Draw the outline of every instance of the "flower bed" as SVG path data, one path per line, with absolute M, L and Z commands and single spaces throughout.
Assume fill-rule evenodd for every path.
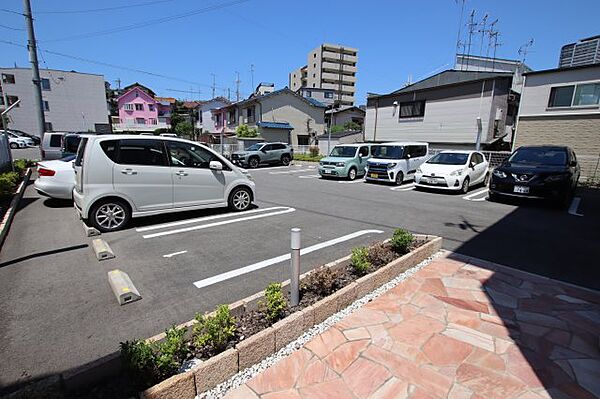
M 142 393 L 145 398 L 192 398 L 228 379 L 237 373 L 259 362 L 296 339 L 305 331 L 348 306 L 353 302 L 435 253 L 441 248 L 441 238 L 421 235 L 416 236 L 399 229 L 390 240 L 367 247 L 355 248 L 351 255 L 301 275 L 301 301 L 297 307 L 288 307 L 287 290 L 290 281 L 270 284 L 266 290 L 230 305 L 222 305 L 214 312 L 204 315 L 197 315 L 195 319 L 179 326 L 174 326 L 163 333 L 144 341 L 138 340 L 121 343 L 123 365 L 139 389 L 148 388 Z M 193 359 L 200 363 L 188 371 L 178 374 L 182 362 Z M 152 382 L 163 381 L 149 388 Z

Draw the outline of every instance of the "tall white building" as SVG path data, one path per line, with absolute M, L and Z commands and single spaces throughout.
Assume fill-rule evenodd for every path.
M 336 44 L 328 44 L 326 43 L 310 51 L 307 57 L 307 64 L 293 71 L 289 75 L 289 86 L 291 90 L 296 92 L 302 88 L 330 89 L 333 90 L 333 100 L 341 106 L 353 106 L 355 101 L 357 65 L 358 59 L 358 49 Z
M 110 132 L 109 118 L 104 79 L 102 75 L 46 69 L 40 69 L 43 103 L 46 125 L 44 131 L 80 131 Z M 38 122 L 35 113 L 34 90 L 32 80 L 32 72 L 30 68 L 0 68 L 1 79 L 0 94 L 0 111 L 19 100 L 19 104 L 8 113 L 9 121 L 8 127 L 14 129 L 33 134 L 39 131 L 37 127 Z

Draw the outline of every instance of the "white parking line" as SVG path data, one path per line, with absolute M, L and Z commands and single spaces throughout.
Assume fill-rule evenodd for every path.
M 362 179 L 357 179 L 353 181 L 338 181 L 338 183 L 343 184 L 353 184 L 362 183 L 366 182 Z
M 274 216 L 294 212 L 295 208 L 284 207 L 282 208 L 288 208 L 280 211 L 273 212 L 250 216 L 217 222 L 210 223 L 202 225 L 188 227 L 174 230 L 170 230 L 161 232 L 144 235 L 142 236 L 144 239 L 153 238 L 170 235 L 203 229 L 245 221 Z
M 576 216 L 584 216 L 583 214 L 579 214 L 577 211 L 581 201 L 581 198 L 579 197 L 574 197 L 568 211 L 569 214 Z
M 183 220 L 181 221 L 160 224 L 137 228 L 136 229 L 137 232 L 142 232 L 149 231 L 166 228 L 206 221 L 220 219 L 235 216 L 264 212 L 276 210 L 289 209 L 288 207 L 278 206 L 276 207 L 262 208 L 256 209 L 240 212 L 232 212 L 210 216 L 203 217 Z
M 245 274 L 285 261 L 291 258 L 290 253 L 279 256 L 246 266 L 241 268 L 224 273 L 205 279 L 197 281 L 193 283 L 197 288 L 201 288 Z M 380 234 L 384 232 L 380 230 L 362 230 L 338 238 L 327 241 L 305 248 L 300 250 L 300 255 L 305 255 L 315 251 L 341 243 L 358 237 L 367 234 Z
M 391 187 L 390 190 L 395 191 L 410 191 L 415 189 L 415 182 L 399 186 Z
M 285 171 L 274 172 L 270 172 L 268 173 L 273 175 L 277 174 L 289 174 L 294 173 L 309 172 L 313 170 L 310 170 L 315 168 L 310 168 L 308 169 L 291 170 Z
M 488 194 L 486 193 L 490 190 L 488 188 L 484 188 L 480 190 L 467 195 L 461 198 L 470 201 L 484 201 L 485 199 L 485 197 L 476 199 L 472 199 L 482 194 Z
M 318 178 L 321 176 L 319 175 L 304 175 L 302 176 L 298 176 L 298 178 L 305 179 Z
M 164 258 L 170 258 L 177 255 L 184 254 L 188 252 L 187 250 L 183 250 L 185 251 L 180 251 L 168 254 L 163 255 Z

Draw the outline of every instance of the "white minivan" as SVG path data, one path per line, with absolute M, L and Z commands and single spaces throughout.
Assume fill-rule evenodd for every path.
M 136 217 L 199 209 L 229 206 L 233 211 L 244 211 L 250 207 L 255 197 L 255 185 L 249 174 L 210 149 L 198 143 L 178 138 L 131 135 L 113 135 L 91 136 L 82 136 L 74 164 L 75 184 L 73 195 L 75 206 L 83 219 L 103 233 L 122 229 L 132 217 Z
M 428 143 L 416 142 L 387 142 L 389 143 L 373 144 L 371 147 L 371 157 L 368 161 L 367 166 L 367 172 L 364 178 L 368 181 L 373 181 L 392 182 L 399 185 L 405 181 L 414 179 L 416 171 L 428 158 Z

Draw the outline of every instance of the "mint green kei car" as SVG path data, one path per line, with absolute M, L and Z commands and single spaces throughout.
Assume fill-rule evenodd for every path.
M 354 181 L 357 177 L 364 176 L 367 162 L 371 155 L 371 144 L 341 144 L 335 146 L 331 151 L 328 157 L 321 159 L 318 170 L 321 177 L 339 177 L 346 178 Z

